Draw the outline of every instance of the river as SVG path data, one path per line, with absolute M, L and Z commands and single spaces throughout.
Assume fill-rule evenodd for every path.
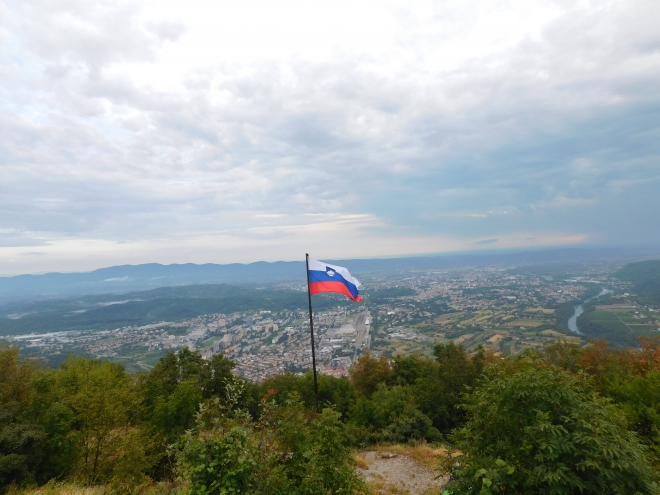
M 574 314 L 568 321 L 568 329 L 578 334 L 582 334 L 581 333 L 578 328 L 577 323 L 577 318 L 584 312 L 583 305 L 592 300 L 600 297 L 604 295 L 613 292 L 606 289 L 602 289 L 600 293 L 587 299 L 582 303 L 578 305 L 574 306 Z

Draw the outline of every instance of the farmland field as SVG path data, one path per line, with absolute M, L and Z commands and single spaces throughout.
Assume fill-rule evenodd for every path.
M 555 331 L 556 330 L 547 329 L 539 333 L 542 335 L 552 337 L 557 339 L 580 344 L 580 338 L 575 336 L 569 336 L 565 334 Z
M 507 323 L 508 326 L 517 327 L 535 327 L 543 325 L 544 321 L 537 319 L 518 319 Z
M 551 315 L 555 313 L 555 309 L 549 309 L 538 307 L 534 308 L 529 308 L 525 310 L 525 313 Z
M 598 306 L 596 310 L 589 314 L 589 320 L 597 324 L 602 325 L 617 331 L 625 333 L 628 332 L 638 335 L 650 335 L 657 332 L 658 328 L 652 318 L 645 312 L 641 312 L 635 307 L 628 308 L 616 307 Z

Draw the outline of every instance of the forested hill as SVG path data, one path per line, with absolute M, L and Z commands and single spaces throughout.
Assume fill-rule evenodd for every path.
M 0 313 L 0 335 L 10 335 L 67 330 L 111 329 L 127 326 L 136 326 L 163 321 L 176 321 L 207 314 L 254 310 L 294 310 L 307 307 L 307 293 L 302 291 L 282 290 L 263 290 L 238 287 L 224 284 L 168 287 L 122 294 L 86 296 L 77 298 L 30 302 L 5 307 Z M 320 295 L 315 297 L 315 308 L 320 310 L 347 302 L 340 296 Z
M 660 303 L 660 260 L 650 260 L 646 261 L 638 262 L 628 264 L 618 271 L 616 275 L 621 279 L 632 282 L 634 290 L 638 295 L 641 302 Z
M 304 262 L 257 262 L 249 264 L 180 264 L 164 265 L 156 263 L 114 266 L 88 272 L 70 273 L 49 273 L 37 275 L 21 275 L 9 277 L 0 277 L 0 301 L 25 300 L 37 297 L 69 297 L 90 294 L 124 292 L 193 284 L 215 284 L 222 283 L 237 284 L 262 283 L 275 280 L 287 280 L 298 279 L 304 283 L 305 275 Z
M 305 283 L 305 270 L 304 255 L 299 262 L 258 262 L 247 264 L 178 264 L 164 265 L 156 263 L 107 267 L 89 272 L 69 273 L 49 273 L 37 275 L 22 275 L 0 278 L 0 304 L 4 302 L 49 297 L 61 298 L 92 294 L 135 291 L 164 287 L 197 284 L 208 284 L 259 285 L 276 281 L 299 281 L 301 285 Z M 450 267 L 524 264 L 590 261 L 598 259 L 635 259 L 652 254 L 648 250 L 594 249 L 565 248 L 559 249 L 509 253 L 501 252 L 459 254 L 436 256 L 380 259 L 324 260 L 347 267 L 354 275 L 359 277 L 366 273 L 445 269 Z

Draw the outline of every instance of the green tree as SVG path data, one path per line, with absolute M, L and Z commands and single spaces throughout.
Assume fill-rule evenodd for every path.
M 0 347 L 0 492 L 4 491 L 10 483 L 15 483 L 19 485 L 37 480 L 42 461 L 45 457 L 47 437 L 43 427 L 32 420 L 28 411 L 31 400 L 34 396 L 31 384 L 37 371 L 31 362 L 20 362 L 18 349 L 9 347 Z
M 397 385 L 414 385 L 419 378 L 430 372 L 430 367 L 432 369 L 433 361 L 415 354 L 406 356 L 399 355 L 394 357 L 392 367 L 392 382 Z
M 302 376 L 298 376 L 291 373 L 286 373 L 270 377 L 264 381 L 260 388 L 262 397 L 266 396 L 280 405 L 285 405 L 293 393 L 298 394 L 306 408 L 315 408 L 314 378 L 311 371 Z M 317 375 L 318 385 L 319 405 L 324 406 L 332 406 L 345 417 L 355 396 L 355 392 L 352 383 L 345 377 L 339 378 L 322 374 Z
M 187 380 L 178 384 L 174 391 L 170 395 L 157 397 L 149 418 L 149 423 L 165 436 L 166 441 L 174 441 L 176 437 L 194 425 L 195 416 L 203 399 L 202 390 L 196 381 L 192 380 Z
M 174 441 L 176 436 L 192 426 L 200 403 L 212 397 L 224 396 L 226 382 L 233 376 L 231 372 L 234 366 L 234 362 L 216 354 L 210 362 L 202 359 L 200 352 L 183 348 L 178 353 L 170 352 L 160 360 L 150 373 L 141 379 L 141 386 L 147 416 L 151 425 L 168 434 L 168 441 Z
M 196 414 L 202 404 L 212 402 L 213 398 L 225 396 L 227 382 L 235 378 L 231 372 L 234 366 L 233 362 L 218 354 L 208 361 L 203 359 L 199 351 L 194 351 L 184 348 L 176 353 L 170 352 L 159 361 L 149 374 L 140 376 L 139 381 L 144 404 L 144 420 L 153 430 L 155 437 L 159 439 L 160 446 L 158 451 L 162 459 L 151 474 L 158 478 L 168 478 L 172 475 L 171 466 L 167 453 L 167 446 L 177 441 L 180 435 L 194 426 Z M 251 412 L 256 413 L 257 400 L 252 397 L 257 395 L 257 386 L 247 387 L 248 391 L 242 398 L 247 406 L 251 406 Z
M 543 359 L 548 363 L 576 374 L 580 369 L 582 354 L 582 352 L 578 344 L 562 341 L 558 341 L 549 345 L 548 345 L 539 352 L 539 357 Z
M 37 471 L 36 483 L 43 483 L 49 480 L 63 478 L 69 474 L 77 459 L 78 448 L 76 442 L 76 419 L 74 413 L 58 389 L 56 379 L 59 371 L 48 370 L 34 375 L 32 379 L 32 395 L 27 415 L 31 420 L 42 428 L 46 436 L 44 447 L 44 454 Z
M 434 347 L 435 363 L 427 362 L 415 381 L 414 392 L 420 411 L 430 417 L 435 427 L 444 433 L 448 432 L 465 421 L 465 413 L 456 406 L 461 402 L 461 393 L 476 384 L 484 369 L 485 352 L 481 348 L 471 357 L 463 347 L 451 342 L 447 344 L 438 344 Z
M 635 376 L 615 374 L 604 377 L 603 392 L 606 396 L 614 400 L 626 415 L 629 427 L 639 435 L 641 440 L 650 447 L 656 467 L 660 462 L 660 371 L 652 370 L 642 376 Z
M 358 398 L 351 408 L 351 419 L 360 426 L 365 427 L 371 427 L 375 430 L 382 430 L 398 417 L 401 416 L 410 404 L 414 407 L 415 399 L 410 387 L 400 386 L 387 387 L 386 383 L 381 383 L 371 397 L 367 398 L 362 396 Z
M 234 362 L 226 358 L 221 354 L 217 354 L 209 361 L 205 363 L 204 370 L 201 377 L 202 379 L 203 394 L 204 398 L 216 397 L 220 397 L 224 396 L 226 391 L 225 387 L 226 381 L 232 377 L 232 370 L 235 366 Z
M 350 379 L 354 387 L 357 394 L 369 397 L 375 392 L 380 383 L 389 383 L 391 380 L 392 370 L 390 366 L 388 358 L 383 354 L 378 358 L 372 357 L 370 353 L 366 353 L 355 362 L 350 371 Z
M 465 396 L 463 407 L 468 416 L 468 422 L 454 433 L 453 439 L 463 455 L 451 460 L 453 474 L 459 479 L 450 486 L 456 493 L 475 494 L 505 493 L 510 494 L 645 494 L 656 493 L 657 487 L 653 481 L 653 474 L 645 455 L 645 449 L 634 434 L 627 429 L 624 417 L 616 407 L 590 389 L 583 376 L 576 377 L 558 368 L 524 358 L 512 364 L 496 366 L 488 370 L 481 384 L 470 394 Z
M 114 468 L 127 452 L 134 454 L 131 443 L 141 437 L 137 427 L 140 414 L 140 399 L 135 382 L 126 372 L 122 365 L 110 362 L 71 357 L 55 375 L 56 387 L 61 400 L 73 414 L 72 433 L 77 450 L 77 461 L 74 467 L 74 476 L 87 484 L 112 480 L 114 473 Z M 149 467 L 150 462 L 145 455 L 138 461 L 133 459 L 131 476 L 139 477 L 140 473 Z M 146 435 L 142 435 L 141 441 L 145 442 Z

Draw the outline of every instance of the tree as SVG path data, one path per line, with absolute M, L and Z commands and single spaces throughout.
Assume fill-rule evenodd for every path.
M 392 383 L 398 385 L 414 385 L 418 378 L 428 373 L 429 369 L 433 365 L 432 360 L 414 354 L 406 356 L 399 355 L 394 357 L 392 368 Z
M 433 426 L 445 433 L 463 423 L 465 416 L 464 411 L 456 407 L 460 402 L 462 393 L 470 387 L 474 387 L 483 371 L 486 356 L 484 350 L 480 349 L 471 357 L 462 346 L 451 342 L 447 344 L 437 344 L 434 348 L 435 362 L 426 366 L 415 382 L 415 396 L 419 405 L 419 409 L 433 421 Z
M 234 362 L 226 358 L 221 354 L 216 354 L 204 367 L 204 373 L 202 374 L 203 398 L 217 397 L 224 396 L 225 392 L 225 387 L 226 381 L 232 377 L 231 371 L 235 366 Z
M 554 343 L 546 346 L 539 354 L 540 357 L 550 364 L 551 364 L 570 372 L 575 373 L 579 371 L 582 357 L 582 351 L 579 346 L 575 343 L 563 341 L 558 341 Z
M 286 373 L 269 377 L 260 387 L 262 396 L 268 396 L 269 400 L 273 400 L 280 405 L 286 404 L 290 396 L 294 393 L 298 394 L 304 405 L 309 408 L 315 408 L 316 402 L 315 398 L 313 373 L 311 371 L 302 376 L 298 376 L 291 373 Z M 319 404 L 323 406 L 331 405 L 344 416 L 348 413 L 349 407 L 355 397 L 355 392 L 352 384 L 346 377 L 338 378 L 320 373 L 317 378 L 318 382 L 318 390 Z
M 452 342 L 446 344 L 435 344 L 433 353 L 440 366 L 440 373 L 447 387 L 451 392 L 456 393 L 462 392 L 465 386 L 473 386 L 483 371 L 484 367 L 485 352 L 481 345 L 472 357 L 468 354 L 462 345 L 456 345 Z
M 166 437 L 168 441 L 172 441 L 181 433 L 192 426 L 194 422 L 195 416 L 203 399 L 201 390 L 197 383 L 191 380 L 187 380 L 178 384 L 173 393 L 168 396 L 162 396 L 158 397 L 152 412 L 149 418 L 151 425 L 155 427 Z
M 458 493 L 473 494 L 505 493 L 510 494 L 645 494 L 655 493 L 657 487 L 653 481 L 653 474 L 645 455 L 645 449 L 634 433 L 627 430 L 625 420 L 618 409 L 591 389 L 583 375 L 576 377 L 558 368 L 528 358 L 509 364 L 490 368 L 481 383 L 472 394 L 466 395 L 463 406 L 469 421 L 451 436 L 462 455 L 451 460 L 453 474 L 459 479 L 450 486 Z
M 375 392 L 380 383 L 389 383 L 392 373 L 388 358 L 382 354 L 378 359 L 370 355 L 370 353 L 366 353 L 354 364 L 350 371 L 350 379 L 353 384 L 357 394 L 369 397 Z
M 135 458 L 132 442 L 146 440 L 139 433 L 137 425 L 140 407 L 140 400 L 134 381 L 120 364 L 83 358 L 70 358 L 55 375 L 56 387 L 61 400 L 73 414 L 72 435 L 74 437 L 78 455 L 76 464 L 74 468 L 75 476 L 87 484 L 108 481 L 113 478 L 115 465 L 122 461 L 124 454 L 129 453 L 134 458 L 132 464 L 133 473 L 128 475 L 136 475 L 149 467 L 149 461 L 144 454 L 139 462 Z
M 28 413 L 29 405 L 33 396 L 31 384 L 35 373 L 34 367 L 28 362 L 20 362 L 18 349 L 2 347 L 0 351 L 0 492 L 13 482 L 19 484 L 35 481 L 38 477 L 40 465 L 45 456 L 46 440 L 46 434 L 40 425 L 31 420 Z
M 170 352 L 160 360 L 150 373 L 142 379 L 141 386 L 146 408 L 146 414 L 151 424 L 169 435 L 168 441 L 174 441 L 174 437 L 192 426 L 195 414 L 201 402 L 212 397 L 225 396 L 225 382 L 233 376 L 231 371 L 235 365 L 233 361 L 226 359 L 221 355 L 216 355 L 209 361 L 202 359 L 200 352 L 185 348 L 176 353 Z

